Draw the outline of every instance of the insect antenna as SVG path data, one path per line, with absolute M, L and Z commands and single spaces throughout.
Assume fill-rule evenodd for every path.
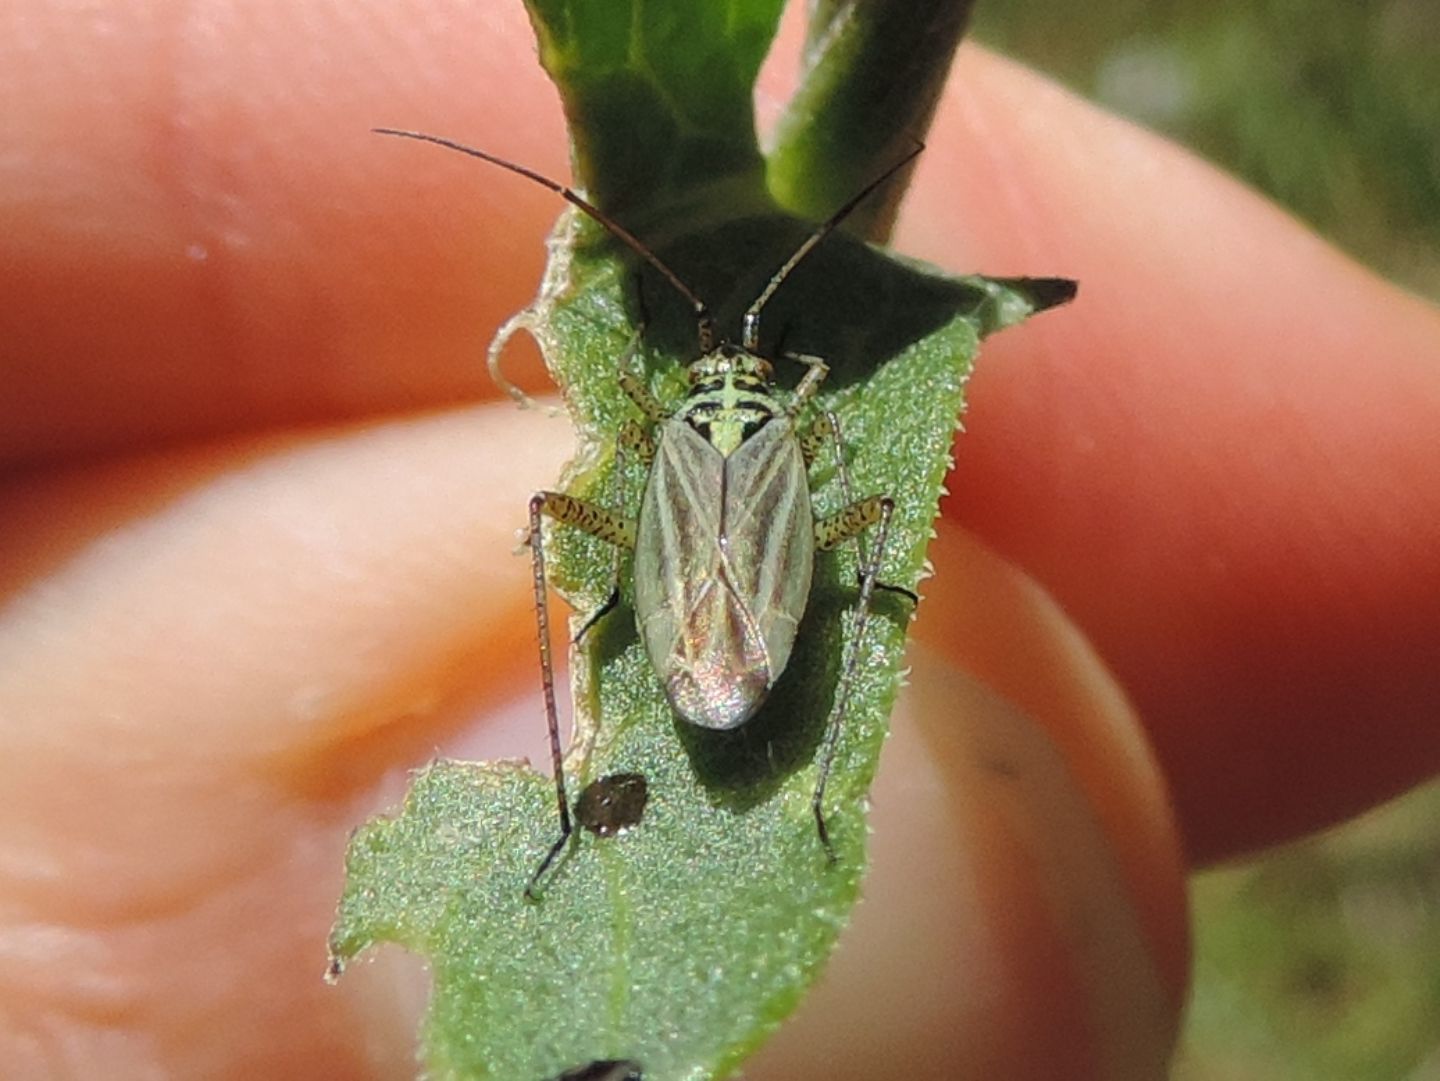
M 742 345 L 748 352 L 757 352 L 759 344 L 759 318 L 762 310 L 795 268 L 817 245 L 846 219 L 862 202 L 918 156 L 924 149 L 924 144 L 917 141 L 915 147 L 852 197 L 811 233 L 771 278 L 764 289 L 747 310 L 742 320 Z
M 690 305 L 696 320 L 702 355 L 715 349 L 716 339 L 714 320 L 705 302 L 640 239 L 574 190 L 528 168 L 473 147 L 444 137 L 408 130 L 385 128 L 373 128 L 374 133 L 411 139 L 430 143 L 478 158 L 524 177 L 556 193 L 583 212 L 661 273 Z

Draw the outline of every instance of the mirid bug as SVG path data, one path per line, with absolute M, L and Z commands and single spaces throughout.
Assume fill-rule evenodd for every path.
M 640 456 L 650 469 L 638 517 L 557 491 L 538 491 L 529 504 L 529 531 L 544 699 L 561 832 L 525 888 L 529 898 L 574 831 L 562 763 L 551 650 L 541 518 L 547 516 L 633 553 L 634 609 L 641 638 L 673 708 L 687 723 L 710 730 L 733 730 L 755 714 L 786 667 L 811 590 L 815 552 L 856 539 L 861 563 L 856 625 L 823 739 L 812 808 L 819 839 L 832 862 L 835 857 L 824 813 L 824 797 L 895 506 L 884 494 L 852 501 L 834 414 L 823 413 L 807 430 L 799 422 L 829 371 L 823 358 L 786 353 L 806 369 L 786 401 L 778 397 L 771 363 L 759 354 L 760 314 L 797 265 L 864 200 L 912 160 L 923 148 L 918 146 L 851 198 L 806 238 L 772 276 L 742 317 L 740 344 L 719 337 L 707 304 L 644 243 L 573 190 L 532 170 L 452 140 L 417 132 L 376 128 L 382 134 L 430 142 L 490 162 L 552 190 L 590 217 L 659 272 L 690 306 L 696 320 L 700 357 L 688 366 L 689 393 L 675 409 L 667 409 L 628 370 L 619 372 L 620 387 L 650 426 L 627 422 L 620 434 L 620 447 Z M 808 469 L 825 441 L 834 441 L 845 507 L 817 520 L 811 505 Z M 874 551 L 867 556 L 860 535 L 875 527 Z M 590 627 L 618 598 L 618 586 L 610 601 L 584 624 Z

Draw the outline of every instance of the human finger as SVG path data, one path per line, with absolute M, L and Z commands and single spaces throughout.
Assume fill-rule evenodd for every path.
M 106 5 L 80 12 L 35 0 L 17 0 L 15 14 L 26 33 L 0 38 L 0 97 L 26 106 L 7 115 L 7 153 L 0 162 L 0 230 L 7 240 L 0 266 L 0 338 L 10 359 L 0 403 L 0 463 L 34 462 L 139 449 L 220 433 L 335 420 L 493 395 L 482 357 L 495 326 L 532 294 L 544 260 L 541 239 L 557 211 L 552 195 L 521 183 L 503 184 L 468 163 L 389 144 L 369 129 L 386 123 L 464 135 L 563 176 L 564 128 L 519 4 L 331 7 L 294 3 Z
M 945 513 L 1044 584 L 1095 644 L 1142 714 L 1173 788 L 1189 852 L 1200 862 L 1270 843 L 1343 819 L 1440 769 L 1440 730 L 1430 722 L 1440 694 L 1440 460 L 1433 447 L 1440 416 L 1440 314 L 1335 252 L 1279 209 L 1195 157 L 1059 90 L 1015 65 L 972 49 L 963 51 L 897 235 L 902 248 L 942 261 L 1003 273 L 1065 273 L 1082 281 L 1077 302 L 985 343 Z
M 13 479 L 0 493 L 6 529 L 0 549 L 0 804 L 0 899 L 0 999 L 8 1021 L 0 1034 L 8 1076 L 369 1077 L 411 1061 L 411 1017 L 365 1015 L 356 992 L 324 986 L 325 940 L 338 895 L 346 836 L 358 823 L 402 794 L 407 773 L 530 680 L 533 634 L 524 561 L 508 559 L 529 485 L 556 470 L 568 447 L 561 422 L 494 406 L 485 417 L 465 411 L 211 444 Z

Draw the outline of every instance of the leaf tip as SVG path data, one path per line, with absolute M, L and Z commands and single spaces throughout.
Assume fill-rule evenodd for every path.
M 1036 313 L 1060 306 L 1073 300 L 1078 292 L 1078 282 L 1072 279 L 1056 277 L 1022 277 L 1011 280 L 1012 287 L 1028 296 Z

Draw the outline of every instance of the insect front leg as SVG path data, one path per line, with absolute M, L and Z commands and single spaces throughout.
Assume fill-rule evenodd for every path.
M 837 861 L 824 814 L 824 797 L 860 656 L 860 652 L 870 615 L 870 605 L 884 553 L 895 502 L 887 496 L 873 496 L 849 504 L 836 513 L 816 522 L 816 547 L 822 550 L 829 550 L 852 538 L 858 538 L 865 529 L 876 525 L 874 557 L 863 564 L 854 635 L 842 669 L 836 700 L 824 739 L 817 782 L 812 799 L 812 809 L 821 842 L 831 863 Z
M 543 693 L 561 835 L 551 847 L 525 887 L 526 899 L 538 900 L 537 888 L 546 871 L 564 848 L 573 830 L 563 768 L 550 641 L 548 603 L 542 529 L 542 515 L 575 527 L 621 549 L 633 550 L 635 543 L 634 522 L 605 508 L 563 493 L 542 490 L 531 497 L 529 505 L 529 527 L 528 540 L 532 555 L 533 584 Z
M 793 393 L 787 412 L 793 417 L 812 399 L 829 373 L 829 367 L 822 357 L 806 354 L 787 352 L 783 355 L 788 359 L 803 365 L 807 370 Z
M 620 388 L 630 400 L 652 425 L 657 424 L 669 417 L 672 413 L 664 407 L 639 378 L 629 371 L 621 371 L 619 378 Z

